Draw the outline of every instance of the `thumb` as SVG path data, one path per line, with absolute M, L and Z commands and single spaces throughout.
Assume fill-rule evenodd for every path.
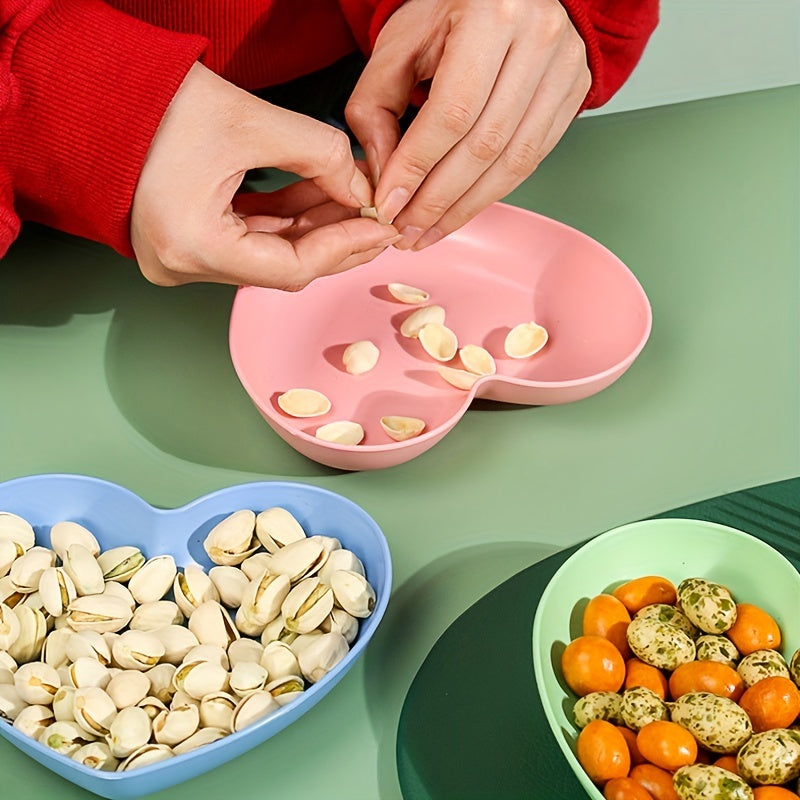
M 279 168 L 311 180 L 331 198 L 343 205 L 351 207 L 364 207 L 373 205 L 373 190 L 368 180 L 356 164 L 348 136 L 340 129 L 301 114 L 269 104 L 264 103 L 267 114 L 261 136 L 257 137 L 259 166 L 270 166 Z M 268 137 L 263 136 L 264 129 L 271 131 Z

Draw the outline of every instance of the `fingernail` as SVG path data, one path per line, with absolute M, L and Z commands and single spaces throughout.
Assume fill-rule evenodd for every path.
M 444 235 L 439 229 L 432 227 L 421 236 L 417 240 L 413 246 L 413 250 L 417 251 L 421 250 L 429 246 L 434 244 L 442 239 Z
M 379 221 L 385 224 L 390 224 L 408 202 L 410 198 L 410 193 L 407 189 L 400 187 L 396 187 L 390 191 L 385 201 L 378 208 L 378 217 Z
M 425 232 L 425 230 L 421 228 L 412 226 L 406 226 L 400 230 L 401 238 L 397 245 L 397 249 L 406 250 L 410 249 Z
M 352 179 L 350 185 L 350 192 L 356 203 L 362 207 L 368 207 L 373 205 L 372 192 L 367 179 L 364 174 L 357 170 Z

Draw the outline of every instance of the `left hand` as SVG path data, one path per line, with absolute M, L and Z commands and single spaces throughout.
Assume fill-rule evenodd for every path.
M 346 108 L 346 119 L 364 148 L 376 188 L 375 201 L 381 221 L 390 222 L 404 235 L 397 248 L 423 249 L 461 226 L 486 207 L 506 195 L 532 173 L 560 139 L 578 111 L 591 85 L 584 44 L 558 0 L 409 0 L 388 19 Z M 414 87 L 431 78 L 429 97 L 401 139 L 397 121 L 407 107 Z

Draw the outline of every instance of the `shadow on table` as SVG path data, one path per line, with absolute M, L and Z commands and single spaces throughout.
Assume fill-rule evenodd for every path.
M 135 264 L 107 248 L 39 226 L 29 225 L 0 265 L 0 321 L 5 324 L 59 329 L 76 316 L 113 313 L 108 329 L 104 366 L 109 390 L 121 414 L 152 446 L 183 460 L 225 469 L 299 477 L 313 477 L 336 472 L 306 459 L 287 445 L 268 427 L 242 387 L 231 364 L 228 347 L 228 322 L 236 287 L 202 284 L 167 289 L 152 285 L 143 278 Z

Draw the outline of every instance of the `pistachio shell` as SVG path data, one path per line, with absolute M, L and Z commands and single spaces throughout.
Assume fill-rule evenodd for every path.
M 231 727 L 232 732 L 240 731 L 254 722 L 279 710 L 281 706 L 277 703 L 270 693 L 262 690 L 249 694 L 240 700 L 232 714 Z
M 306 533 L 301 524 L 289 510 L 279 506 L 274 506 L 263 510 L 257 515 L 255 525 L 256 536 L 268 552 L 272 553 L 292 542 L 299 541 L 306 538 Z
M 217 727 L 203 727 L 181 742 L 173 747 L 173 751 L 175 755 L 180 755 L 216 741 L 228 735 L 228 730 Z
M 132 611 L 127 603 L 120 598 L 101 594 L 80 596 L 70 603 L 67 615 L 67 623 L 76 631 L 88 629 L 102 633 L 107 631 L 114 632 L 119 631 L 126 626 L 132 617 Z
M 33 739 L 37 739 L 44 729 L 56 721 L 52 709 L 49 705 L 43 705 L 36 704 L 29 705 L 22 709 L 16 717 L 13 723 L 13 727 Z
M 392 439 L 396 441 L 403 441 L 412 438 L 421 434 L 425 427 L 425 423 L 422 419 L 404 416 L 385 416 L 380 419 L 381 426 L 386 434 Z
M 111 697 L 118 709 L 135 706 L 151 692 L 151 680 L 147 673 L 135 669 L 133 670 L 124 670 L 112 676 L 105 688 L 106 693 Z
M 76 688 L 91 687 L 105 688 L 111 679 L 111 674 L 108 668 L 94 658 L 90 657 L 80 657 L 68 667 L 67 676 L 70 683 Z
M 296 388 L 289 390 L 278 397 L 277 402 L 282 411 L 290 416 L 300 418 L 314 417 L 326 414 L 331 408 L 331 402 L 325 395 L 316 390 L 305 388 Z
M 71 755 L 84 745 L 93 741 L 95 737 L 87 732 L 74 721 L 55 721 L 40 733 L 38 742 L 63 755 Z
M 484 348 L 480 346 L 470 344 L 462 347 L 459 351 L 459 356 L 462 364 L 466 370 L 481 376 L 490 375 L 496 373 L 496 364 L 492 355 Z
M 219 601 L 219 594 L 209 575 L 201 567 L 194 565 L 187 565 L 182 571 L 176 574 L 173 583 L 173 593 L 179 609 L 188 617 L 198 605 L 208 600 Z M 247 523 L 250 518 L 246 513 L 240 519 L 243 525 L 242 540 L 245 549 L 241 552 L 249 552 L 252 544 L 252 527 L 247 531 Z M 221 555 L 222 551 L 215 550 L 215 554 L 228 560 L 232 559 L 238 561 L 239 555 L 238 551 L 234 556 L 234 551 L 228 551 L 226 555 Z M 219 543 L 224 537 L 220 535 Z M 216 544 L 208 546 L 216 547 Z
M 65 643 L 65 654 L 72 663 L 82 657 L 91 657 L 106 666 L 110 665 L 112 657 L 111 652 L 111 647 L 101 634 L 92 630 L 82 630 L 77 632 L 72 631 Z M 48 641 L 52 638 L 52 634 L 48 637 Z
M 458 342 L 455 333 L 445 325 L 438 323 L 428 323 L 421 328 L 418 333 L 418 338 L 425 352 L 433 358 L 443 362 L 451 360 L 455 355 L 458 349 Z
M 90 552 L 93 557 L 97 557 L 101 549 L 97 539 L 86 527 L 73 521 L 59 521 L 50 528 L 50 546 L 62 562 L 69 547 L 73 544 L 80 544 Z
M 329 552 L 329 556 L 325 564 L 319 572 L 320 579 L 327 583 L 330 583 L 330 575 L 335 571 L 341 569 L 353 571 L 365 576 L 365 570 L 362 562 L 350 549 L 342 548 Z
M 56 558 L 55 553 L 46 547 L 34 546 L 14 561 L 9 572 L 9 576 L 16 589 L 23 593 L 29 593 L 37 590 L 41 576 L 47 568 L 54 566 Z
M 66 551 L 62 557 L 62 567 L 73 581 L 78 595 L 100 594 L 104 591 L 105 585 L 102 569 L 96 558 L 88 548 L 80 543 L 73 543 L 68 545 Z
M 56 721 L 74 721 L 74 694 L 76 690 L 74 686 L 62 685 L 55 694 L 51 706 L 54 717 Z
M 284 574 L 273 574 L 265 571 L 261 576 L 251 581 L 244 593 L 242 600 L 242 604 L 236 612 L 235 623 L 239 631 L 246 635 L 255 636 L 260 635 L 266 624 L 276 617 L 280 612 L 281 605 L 290 591 L 290 577 Z
M 378 220 L 378 213 L 377 209 L 373 206 L 364 206 L 360 208 L 360 217 Z
M 155 744 L 149 743 L 135 751 L 122 762 L 118 767 L 118 771 L 127 771 L 156 763 L 167 759 L 175 755 L 169 746 L 162 744 Z
M 349 647 L 343 635 L 336 632 L 320 634 L 298 653 L 298 659 L 302 674 L 309 682 L 314 683 L 320 680 L 344 658 L 349 651 Z
M 184 658 L 183 663 L 188 663 L 198 661 L 210 661 L 218 664 L 226 670 L 230 668 L 230 663 L 227 654 L 227 647 L 214 644 L 199 644 L 190 651 Z
M 352 446 L 360 444 L 363 441 L 365 434 L 363 427 L 359 423 L 349 420 L 337 420 L 319 427 L 315 432 L 315 438 L 332 443 Z
M 147 560 L 128 582 L 128 588 L 136 602 L 140 604 L 161 600 L 172 585 L 177 573 L 175 561 L 171 555 L 161 555 Z
M 173 682 L 176 669 L 176 665 L 169 663 L 160 663 L 143 673 L 137 673 L 146 677 L 149 683 L 149 689 L 147 695 L 156 697 L 165 704 L 170 703 L 175 693 L 175 690 Z
M 270 571 L 274 573 L 288 576 L 292 584 L 319 571 L 329 556 L 321 540 L 307 538 L 286 545 L 273 555 L 270 562 Z
M 238 663 L 247 662 L 259 662 L 263 653 L 264 648 L 258 641 L 243 637 L 231 643 L 228 648 L 227 653 L 229 662 L 232 668 Z
M 19 632 L 15 640 L 7 649 L 8 654 L 19 664 L 39 659 L 47 631 L 47 622 L 42 612 L 32 607 L 20 604 L 11 609 L 19 621 Z
M 137 706 L 144 709 L 151 721 L 163 711 L 167 710 L 167 707 L 164 702 L 155 696 L 149 695 L 137 704 Z
M 274 641 L 279 641 L 290 645 L 298 635 L 287 630 L 284 626 L 283 618 L 279 616 L 266 625 L 260 637 L 261 644 L 265 646 Z
M 19 591 L 16 587 L 11 579 L 9 574 L 0 579 L 0 601 L 13 608 L 24 600 L 25 593 Z
M 193 611 L 188 620 L 188 627 L 195 635 L 201 644 L 214 644 L 226 650 L 231 641 L 239 638 L 239 633 L 230 616 L 223 606 L 218 602 L 209 600 L 202 603 Z
M 117 581 L 106 581 L 101 595 L 113 597 L 124 601 L 127 605 L 132 613 L 136 608 L 136 603 L 127 586 Z
M 74 583 L 63 567 L 48 567 L 42 574 L 39 581 L 39 590 L 45 610 L 55 618 L 65 613 L 69 605 L 77 596 L 77 591 Z
M 302 580 L 295 585 L 284 599 L 280 609 L 286 629 L 299 634 L 308 633 L 318 627 L 333 609 L 334 594 L 330 586 L 323 582 L 317 577 L 311 577 Z
M 343 353 L 342 359 L 345 369 L 349 374 L 358 375 L 366 373 L 373 369 L 376 365 L 380 356 L 380 352 L 376 345 L 370 340 L 362 340 L 351 343 L 347 346 Z
M 239 567 L 241 571 L 247 578 L 249 582 L 262 575 L 266 571 L 271 572 L 272 554 L 264 551 L 259 551 L 250 556 L 241 563 Z
M 241 569 L 231 566 L 215 566 L 209 570 L 208 575 L 217 591 L 221 602 L 230 609 L 240 606 L 243 593 L 250 580 Z
M 232 694 L 225 692 L 217 692 L 208 694 L 202 698 L 199 708 L 201 726 L 206 727 L 215 727 L 230 730 L 232 715 L 238 701 Z
M 21 699 L 29 704 L 50 705 L 54 696 L 61 685 L 61 681 L 56 670 L 45 663 L 39 661 L 22 664 L 14 674 L 14 685 Z
M 548 333 L 545 328 L 532 321 L 515 325 L 509 332 L 505 338 L 504 347 L 505 352 L 509 357 L 518 359 L 530 357 L 542 349 L 548 340 Z
M 227 670 L 218 664 L 208 661 L 199 661 L 195 662 L 184 663 L 177 668 L 173 680 L 173 684 L 176 689 L 185 691 L 192 698 L 199 701 L 207 694 L 226 691 L 229 685 L 229 676 Z
M 139 548 L 131 545 L 123 545 L 100 553 L 97 559 L 103 573 L 104 580 L 125 583 L 145 564 L 146 558 Z
M 286 705 L 302 694 L 305 687 L 304 679 L 298 675 L 288 675 L 276 679 L 269 682 L 265 687 L 265 691 L 269 692 L 280 706 Z
M 158 638 L 164 649 L 164 653 L 161 658 L 162 661 L 175 665 L 180 664 L 190 651 L 200 643 L 194 633 L 185 626 L 176 624 L 170 624 L 154 630 L 150 632 Z
M 193 704 L 160 713 L 153 721 L 153 735 L 156 741 L 161 744 L 175 745 L 183 741 L 193 734 L 199 728 L 199 708 Z
M 242 697 L 253 692 L 262 690 L 266 686 L 268 675 L 267 670 L 257 662 L 252 662 L 242 661 L 233 666 L 229 678 L 229 683 L 231 691 L 237 696 Z
M 345 570 L 338 570 L 330 575 L 330 584 L 337 604 L 354 617 L 361 618 L 368 617 L 372 612 L 376 598 L 375 592 L 364 576 L 356 572 Z
M 118 759 L 112 754 L 108 745 L 102 742 L 91 742 L 81 747 L 71 755 L 71 759 L 91 769 L 105 771 L 115 771 L 119 763 Z
M 18 637 L 20 632 L 20 621 L 13 609 L 4 603 L 0 602 L 0 650 L 8 650 Z
M 341 608 L 335 607 L 328 616 L 319 626 L 320 630 L 324 632 L 339 632 L 344 636 L 348 644 L 352 644 L 358 635 L 359 625 L 358 619 Z
M 0 684 L 0 720 L 5 719 L 13 722 L 19 714 L 28 705 L 19 696 L 18 692 L 13 684 Z
M 10 539 L 0 539 L 0 578 L 7 576 L 13 563 L 17 557 L 21 556 L 24 552 L 22 546 Z
M 145 603 L 136 608 L 129 624 L 129 628 L 134 630 L 151 631 L 170 625 L 180 625 L 184 620 L 184 616 L 176 602 L 169 600 L 159 600 Z
M 408 304 L 418 304 L 427 302 L 430 297 L 429 293 L 422 289 L 402 283 L 393 282 L 386 285 L 389 292 L 394 298 L 400 302 Z
M 402 323 L 400 329 L 401 335 L 408 338 L 417 338 L 421 329 L 428 324 L 444 324 L 445 318 L 445 311 L 443 307 L 439 305 L 422 306 L 410 314 Z
M 296 654 L 288 644 L 278 641 L 273 641 L 265 646 L 259 663 L 267 670 L 270 680 L 275 680 L 282 677 L 299 674 L 300 670 Z
M 215 564 L 224 565 L 237 565 L 258 549 L 258 541 L 255 537 L 254 531 L 255 525 L 255 513 L 248 509 L 241 509 L 230 514 L 214 526 L 205 538 L 203 545 L 205 550 L 209 557 Z
M 23 551 L 27 551 L 35 545 L 35 534 L 31 525 L 22 517 L 13 513 L 5 511 L 0 511 L 0 540 L 7 539 L 16 543 L 21 547 Z
M 108 734 L 111 723 L 118 713 L 116 705 L 109 695 L 102 688 L 95 686 L 77 687 L 73 699 L 73 711 L 76 723 L 87 732 L 96 737 L 102 737 Z
M 118 758 L 125 758 L 149 742 L 152 731 L 152 720 L 145 709 L 137 706 L 123 707 L 111 722 L 106 740 L 112 754 Z
M 114 643 L 112 650 L 112 655 L 115 663 L 124 669 L 136 669 L 144 671 L 156 665 L 165 652 L 165 647 L 157 636 L 149 632 L 129 629 L 123 632 Z
M 477 374 L 458 368 L 441 365 L 436 368 L 441 377 L 447 382 L 457 388 L 467 391 L 472 388 L 477 381 L 481 376 Z

